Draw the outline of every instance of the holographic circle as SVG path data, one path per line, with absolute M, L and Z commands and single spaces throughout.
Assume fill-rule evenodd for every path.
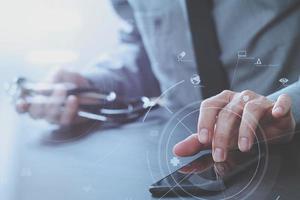
M 159 152 L 158 159 L 161 172 L 163 174 L 164 171 L 161 166 L 166 164 L 165 163 L 169 164 L 168 159 L 168 151 L 163 152 L 163 148 L 167 150 L 171 148 L 170 146 L 170 140 L 173 135 L 175 130 L 182 121 L 190 115 L 194 113 L 199 111 L 199 109 L 195 109 L 187 113 L 182 117 L 180 117 L 181 113 L 185 111 L 189 106 L 196 105 L 200 105 L 200 101 L 189 105 L 183 108 L 173 115 L 173 116 L 169 121 L 164 128 L 163 132 L 162 132 L 159 144 Z M 239 199 L 245 199 L 253 193 L 257 188 L 261 182 L 263 178 L 267 168 L 268 158 L 268 147 L 264 142 L 262 147 L 259 144 L 258 155 L 259 160 L 254 173 L 250 180 L 242 189 L 235 193 L 229 196 L 224 197 L 222 198 L 228 200 L 233 199 L 239 196 L 244 195 Z M 181 189 L 191 196 L 198 199 L 206 199 L 189 193 L 182 188 Z M 265 141 L 265 135 L 261 129 L 260 124 L 258 128 L 263 133 L 262 136 Z M 257 177 L 258 173 L 258 170 L 262 170 L 262 173 L 260 177 Z M 167 165 L 168 169 L 168 173 L 172 172 L 170 165 Z M 162 157 L 164 157 L 165 159 L 164 163 L 161 163 Z M 173 120 L 176 120 L 175 126 L 172 124 Z M 172 127 L 170 132 L 168 131 L 170 124 Z M 167 141 L 163 140 L 167 135 Z M 262 157 L 262 151 L 266 154 Z M 255 133 L 256 140 L 259 139 Z M 255 178 L 256 182 L 257 183 L 253 183 Z M 162 156 L 161 153 L 165 154 Z M 237 113 L 233 113 L 237 115 Z M 181 187 L 179 183 L 179 187 Z M 247 194 L 243 193 L 247 192 Z

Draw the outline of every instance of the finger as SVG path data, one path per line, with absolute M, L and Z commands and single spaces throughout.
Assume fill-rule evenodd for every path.
M 239 149 L 243 152 L 249 151 L 251 148 L 253 144 L 257 128 L 261 119 L 269 112 L 273 104 L 274 103 L 264 97 L 258 99 L 250 101 L 246 104 L 243 113 L 240 127 L 239 132 L 239 138 L 238 143 Z
M 45 117 L 48 122 L 55 124 L 59 124 L 61 117 L 61 115 L 63 111 L 63 107 L 62 107 L 66 100 L 66 96 L 67 92 L 65 87 L 61 86 L 57 86 L 53 92 L 52 96 L 49 98 L 49 102 L 47 105 L 46 109 L 47 113 Z
M 59 83 L 63 81 L 64 75 L 64 74 L 68 72 L 65 69 L 61 68 L 56 68 L 55 70 L 51 71 L 49 75 L 45 78 L 45 82 L 54 83 Z
M 240 114 L 232 110 L 229 110 L 229 108 L 224 108 L 220 113 L 218 116 L 214 136 L 213 134 L 212 148 L 212 152 L 213 158 L 215 162 L 221 162 L 225 161 L 227 157 L 227 153 L 232 142 L 233 140 L 237 141 L 236 140 L 237 131 L 240 119 Z M 233 107 L 232 105 L 229 107 Z
M 79 73 L 64 69 L 65 68 L 61 68 L 56 70 L 47 78 L 48 83 L 49 82 L 52 83 L 69 83 L 76 84 L 74 85 L 69 85 L 70 88 L 74 87 L 76 85 L 80 85 L 82 87 L 89 87 L 90 85 L 89 81 L 81 75 Z
M 266 142 L 271 143 L 269 144 L 280 143 L 284 143 L 288 142 L 292 140 L 295 134 L 295 130 L 296 124 L 295 120 L 292 114 L 292 112 L 289 113 L 291 114 L 276 120 L 275 118 L 274 123 L 277 124 L 273 126 L 269 126 L 264 129 L 264 131 L 266 134 Z M 282 131 L 277 131 L 280 130 Z
M 74 120 L 77 114 L 78 108 L 79 105 L 78 100 L 76 96 L 71 95 L 71 96 L 68 97 L 66 103 L 65 108 L 60 120 L 61 125 L 66 125 L 66 126 L 71 124 Z
M 173 149 L 173 153 L 178 156 L 182 156 L 182 157 L 195 155 L 196 154 L 202 150 L 208 149 L 210 145 L 201 144 L 198 139 L 198 138 L 197 134 L 192 134 L 184 140 L 176 144 Z
M 231 102 L 228 103 L 219 113 L 217 119 L 216 125 L 215 132 L 213 136 L 213 143 L 212 148 L 214 161 L 218 162 L 222 162 L 226 160 L 228 151 L 232 144 L 236 143 L 239 125 L 244 107 L 245 103 L 251 99 L 255 98 L 258 95 L 248 89 L 242 92 L 234 95 Z M 245 101 L 245 96 L 246 98 L 247 101 Z
M 199 116 L 198 121 L 198 137 L 199 141 L 203 144 L 207 144 L 210 143 L 213 134 L 217 116 L 219 111 L 226 105 L 229 103 L 234 93 L 231 91 L 226 90 L 221 93 L 215 96 L 205 100 L 201 103 Z
M 29 108 L 29 104 L 24 100 L 23 99 L 19 99 L 16 103 L 16 106 L 15 107 L 17 112 L 19 113 L 23 113 L 27 112 Z
M 31 98 L 32 103 L 29 105 L 28 112 L 31 117 L 31 118 L 35 119 L 39 119 L 44 118 L 45 114 L 46 114 L 46 110 L 45 109 L 46 105 L 44 101 L 39 97 L 41 96 L 36 96 L 38 97 Z
M 290 97 L 288 95 L 284 94 L 283 94 L 281 95 L 280 95 L 275 103 L 275 104 L 272 110 L 272 116 L 276 118 L 279 118 L 284 116 L 288 114 L 291 109 L 292 102 Z

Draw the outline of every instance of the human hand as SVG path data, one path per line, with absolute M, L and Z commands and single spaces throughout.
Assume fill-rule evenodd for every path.
M 34 119 L 43 119 L 51 123 L 61 125 L 69 125 L 83 121 L 77 115 L 79 104 L 79 97 L 72 95 L 67 96 L 67 90 L 71 87 L 72 89 L 81 87 L 85 88 L 90 87 L 89 81 L 82 76 L 78 73 L 60 69 L 55 71 L 46 79 L 45 84 L 54 84 L 53 90 L 49 96 L 43 97 L 43 101 L 41 101 L 42 95 L 37 95 L 36 97 L 32 97 L 30 102 L 26 97 L 22 98 L 22 96 L 16 103 L 16 110 L 20 113 L 27 113 Z M 36 91 L 39 93 L 43 93 L 43 91 Z
M 225 90 L 219 94 L 203 101 L 200 107 L 200 112 L 198 120 L 198 131 L 175 145 L 173 151 L 177 156 L 191 156 L 205 149 L 212 148 L 212 154 L 215 162 L 222 162 L 226 160 L 229 150 L 236 148 L 239 148 L 241 152 L 246 152 L 250 150 L 254 142 L 258 126 L 260 126 L 268 143 L 276 143 L 291 140 L 293 136 L 295 128 L 295 121 L 291 109 L 291 100 L 289 96 L 285 94 L 280 95 L 275 103 L 265 97 L 248 90 L 241 92 L 241 93 Z

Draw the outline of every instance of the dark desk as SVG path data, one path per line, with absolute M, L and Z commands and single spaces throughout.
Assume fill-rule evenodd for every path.
M 80 129 L 66 131 L 59 134 L 52 132 L 53 128 L 43 123 L 37 123 L 25 117 L 18 117 L 13 124 L 16 128 L 16 134 L 13 175 L 13 180 L 10 184 L 13 195 L 10 199 L 17 200 L 114 200 L 133 200 L 156 199 L 148 191 L 148 186 L 168 173 L 168 170 L 174 170 L 180 166 L 172 167 L 165 157 L 172 156 L 171 149 L 165 146 L 165 136 L 162 136 L 168 115 L 164 111 L 158 110 L 148 116 L 145 122 L 138 122 L 110 129 L 99 127 L 99 124 L 92 124 Z M 269 170 L 261 184 L 248 199 L 300 199 L 300 177 L 299 172 L 300 164 L 298 159 L 300 151 L 296 143 L 283 150 L 279 159 L 273 160 L 271 164 L 276 166 Z M 189 134 L 185 127 L 181 126 L 176 129 L 176 133 L 168 142 L 170 147 L 175 143 Z M 190 130 L 195 131 L 195 119 L 185 122 Z M 180 159 L 181 164 L 188 162 L 191 158 Z M 205 197 L 209 199 L 221 199 L 223 195 L 216 197 Z M 178 198 L 166 198 L 170 199 L 180 199 Z

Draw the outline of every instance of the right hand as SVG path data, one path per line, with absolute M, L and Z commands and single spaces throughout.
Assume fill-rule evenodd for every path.
M 27 113 L 34 119 L 44 119 L 50 123 L 59 125 L 63 126 L 67 126 L 72 124 L 81 122 L 83 119 L 78 117 L 77 114 L 79 106 L 79 100 L 77 96 L 71 95 L 67 96 L 68 85 L 72 84 L 72 86 L 80 88 L 82 87 L 86 88 L 91 86 L 88 80 L 78 73 L 60 69 L 51 74 L 47 79 L 46 83 L 55 84 L 54 90 L 46 102 L 32 103 L 26 101 L 26 98 L 21 98 L 17 101 L 16 106 L 16 110 L 20 113 Z M 61 101 L 56 101 L 59 99 Z

